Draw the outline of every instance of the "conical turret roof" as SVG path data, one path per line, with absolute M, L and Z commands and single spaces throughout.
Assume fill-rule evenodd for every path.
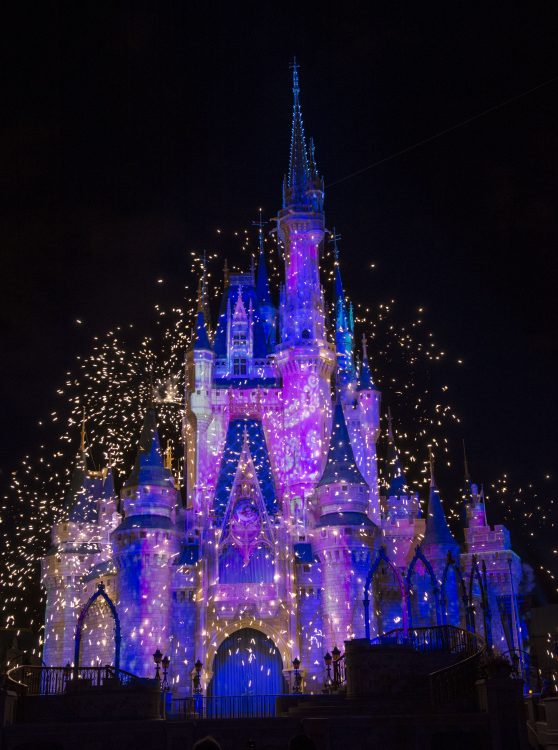
M 323 474 L 317 486 L 321 486 L 342 482 L 349 484 L 363 485 L 367 486 L 367 482 L 363 477 L 356 463 L 341 402 L 338 395 L 334 408 L 333 419 L 333 426 L 329 445 L 327 461 Z
M 422 544 L 425 546 L 437 545 L 441 547 L 455 547 L 457 543 L 449 528 L 443 507 L 441 497 L 435 482 L 432 467 L 431 470 L 430 494 L 428 506 L 424 538 Z
M 152 406 L 146 410 L 138 450 L 132 471 L 124 486 L 149 485 L 154 485 L 175 487 L 171 471 L 165 467 L 157 429 L 156 412 Z

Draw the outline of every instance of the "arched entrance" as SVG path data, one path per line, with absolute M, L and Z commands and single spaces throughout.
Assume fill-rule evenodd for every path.
M 222 696 L 277 695 L 285 692 L 283 673 L 283 663 L 279 650 L 273 641 L 262 632 L 253 628 L 244 628 L 234 632 L 221 643 L 214 658 L 213 667 L 213 676 L 208 687 L 208 695 L 215 697 Z
M 116 673 L 118 673 L 120 666 L 121 631 L 119 617 L 113 601 L 106 592 L 104 584 L 102 582 L 98 584 L 97 591 L 91 596 L 81 611 L 78 620 L 75 634 L 74 653 L 74 670 L 75 678 L 77 680 L 80 660 L 81 641 L 83 626 L 87 614 L 94 603 L 101 597 L 105 601 L 109 608 L 114 622 L 114 635 L 115 643 L 114 666 Z

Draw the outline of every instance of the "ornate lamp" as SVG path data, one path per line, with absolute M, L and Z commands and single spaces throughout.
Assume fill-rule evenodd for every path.
M 294 677 L 293 694 L 302 694 L 302 676 L 300 672 L 300 665 L 301 663 L 299 658 L 295 657 L 292 663 L 294 670 Z
M 328 652 L 324 655 L 324 660 L 326 667 L 326 678 L 324 684 L 324 692 L 329 692 L 332 684 L 331 673 L 332 655 Z
M 340 678 L 339 659 L 342 653 L 336 645 L 332 650 L 333 672 L 333 684 L 335 688 L 339 687 L 341 682 Z
M 193 691 L 195 695 L 201 695 L 202 691 L 201 684 L 201 671 L 203 664 L 198 658 L 194 665 L 196 673 L 193 677 L 193 683 L 194 691 Z
M 162 655 L 161 651 L 157 648 L 153 655 L 153 659 L 156 666 L 155 678 L 160 682 L 161 681 L 160 672 L 160 667 L 162 660 L 163 655 Z
M 169 688 L 169 685 L 167 677 L 169 667 L 170 663 L 170 658 L 166 655 L 162 658 L 161 663 L 163 671 L 163 680 L 161 686 L 162 690 L 166 692 Z

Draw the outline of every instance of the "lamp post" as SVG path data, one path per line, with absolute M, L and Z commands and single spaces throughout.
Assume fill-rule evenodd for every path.
M 194 668 L 195 666 L 195 673 L 193 677 L 193 689 L 194 695 L 201 695 L 202 691 L 201 682 L 201 670 L 203 665 L 199 658 L 195 663 Z
M 302 694 L 302 676 L 300 672 L 300 659 L 296 657 L 292 662 L 294 670 L 294 684 L 292 690 L 293 694 Z
M 164 691 L 168 691 L 169 685 L 167 676 L 170 663 L 170 658 L 166 655 L 162 658 L 161 663 L 163 671 L 163 678 L 161 688 Z
M 198 658 L 194 664 L 195 672 L 193 679 L 194 712 L 199 716 L 201 716 L 203 712 L 203 703 L 201 679 L 201 671 L 203 665 L 199 658 Z
M 156 666 L 155 678 L 160 684 L 161 680 L 160 671 L 160 667 L 162 660 L 163 655 L 162 655 L 161 651 L 157 648 L 153 655 L 153 659 Z
M 330 692 L 332 683 L 331 674 L 332 655 L 328 652 L 324 655 L 324 660 L 326 667 L 326 678 L 324 684 L 324 692 L 326 693 Z
M 333 685 L 334 689 L 339 689 L 341 681 L 340 678 L 340 669 L 339 660 L 341 652 L 336 645 L 332 650 L 333 672 Z

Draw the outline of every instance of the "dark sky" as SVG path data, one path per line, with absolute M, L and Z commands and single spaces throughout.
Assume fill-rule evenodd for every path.
M 558 19 L 550 3 L 444 3 L 371 3 L 301 4 L 171 3 L 19 3 L 16 17 L 5 21 L 2 112 L 1 326 L 3 348 L 0 397 L 4 413 L 0 465 L 4 473 L 37 444 L 35 421 L 51 411 L 55 391 L 78 351 L 88 352 L 91 336 L 122 322 L 146 320 L 161 293 L 153 283 L 159 275 L 170 280 L 166 293 L 179 299 L 191 249 L 215 248 L 215 228 L 246 228 L 262 205 L 269 217 L 279 208 L 281 179 L 287 165 L 291 109 L 289 61 L 295 53 L 299 60 L 306 131 L 315 136 L 319 166 L 329 184 L 558 76 Z M 558 244 L 558 80 L 463 126 L 326 190 L 327 221 L 343 234 L 344 279 L 354 298 L 375 304 L 393 297 L 411 309 L 423 304 L 439 341 L 467 361 L 452 399 L 465 419 L 463 427 L 477 476 L 492 476 L 511 469 L 522 482 L 554 469 L 558 447 L 556 388 Z M 378 271 L 362 273 L 372 260 Z

